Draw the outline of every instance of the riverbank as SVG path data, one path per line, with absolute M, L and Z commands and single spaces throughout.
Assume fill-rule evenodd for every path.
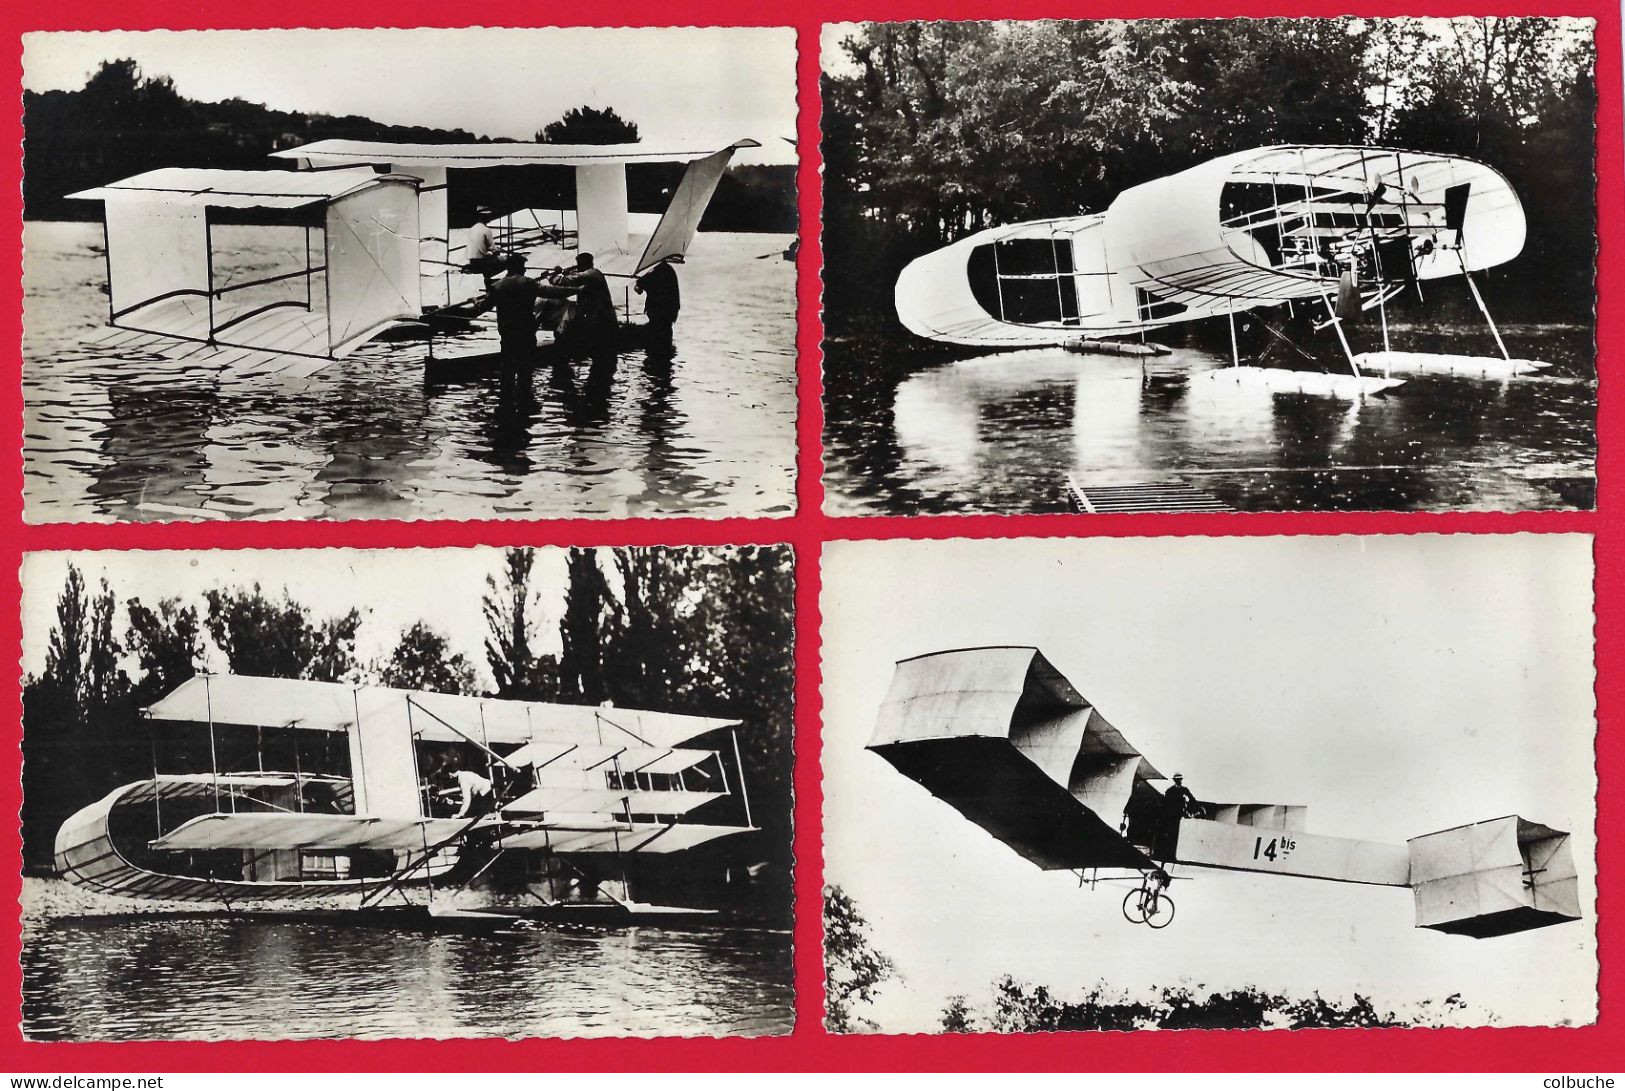
M 178 913 L 197 915 L 225 915 L 228 911 L 220 906 L 195 902 L 129 898 L 101 893 L 55 878 L 23 877 L 20 901 L 21 919 L 24 929 L 62 918 L 80 917 L 172 915 Z M 332 910 L 353 908 L 356 900 L 352 895 L 325 898 L 272 901 L 255 904 L 249 912 L 278 913 L 293 911 Z

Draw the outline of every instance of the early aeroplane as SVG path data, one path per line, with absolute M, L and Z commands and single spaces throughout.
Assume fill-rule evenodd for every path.
M 1497 818 L 1389 844 L 1306 833 L 1304 806 L 1261 803 L 1204 803 L 1202 817 L 1192 817 L 1184 806 L 1170 812 L 1166 793 L 1153 785 L 1167 779 L 1053 667 L 1035 647 L 981 647 L 932 653 L 898 662 L 869 749 L 1041 869 L 1076 871 L 1082 880 L 1103 870 L 1139 879 L 1124 901 L 1124 916 L 1155 928 L 1170 923 L 1175 908 L 1167 890 L 1171 876 L 1187 869 L 1219 869 L 1412 889 L 1418 927 L 1483 939 L 1580 919 L 1578 880 L 1567 833 L 1514 816 Z
M 468 322 L 435 323 L 482 291 L 482 277 L 465 273 L 448 224 L 448 178 L 463 172 L 515 166 L 568 166 L 575 176 L 575 209 L 505 209 L 496 226 L 505 250 L 526 253 L 533 269 L 569 264 L 578 252 L 590 252 L 607 275 L 628 278 L 687 253 L 703 215 L 735 151 L 758 143 L 747 139 L 719 149 L 664 149 L 646 145 L 559 145 L 524 143 L 423 144 L 325 140 L 272 154 L 296 162 L 297 170 L 158 169 L 70 196 L 102 202 L 110 328 L 97 343 L 122 350 L 150 351 L 240 373 L 307 375 L 351 356 L 389 355 L 388 337 L 427 339 L 429 357 L 465 359 L 494 351 L 494 331 Z M 646 239 L 636 244 L 628 209 L 627 166 L 648 163 L 686 163 L 684 173 Z
M 482 698 L 384 687 L 232 675 L 194 676 L 144 711 L 153 732 L 153 776 L 121 786 L 67 819 L 55 839 L 55 863 L 62 878 L 94 890 L 128 897 L 240 905 L 319 898 L 352 910 L 392 906 L 490 923 L 511 921 L 514 910 L 473 917 L 456 896 L 493 867 L 542 912 L 604 919 L 695 914 L 697 909 L 640 903 L 631 896 L 640 857 L 675 854 L 753 830 L 733 721 L 617 708 Z M 459 815 L 437 798 L 434 769 L 456 766 L 480 772 L 495 785 L 492 806 Z
M 1527 225 L 1517 196 L 1500 172 L 1466 157 L 1360 146 L 1274 146 L 1239 152 L 1124 190 L 1104 212 L 990 227 L 916 259 L 904 269 L 895 286 L 895 308 L 903 325 L 920 337 L 977 347 L 1096 346 L 1109 350 L 1115 342 L 1093 342 L 1206 318 L 1227 317 L 1231 322 L 1233 368 L 1223 377 L 1269 382 L 1280 370 L 1242 366 L 1235 335 L 1235 315 L 1284 305 L 1313 307 L 1336 333 L 1352 374 L 1327 377 L 1333 393 L 1369 393 L 1400 384 L 1393 374 L 1454 372 L 1501 377 L 1535 371 L 1546 364 L 1511 357 L 1471 275 L 1507 262 L 1522 250 Z M 1385 304 L 1408 288 L 1455 275 L 1464 277 L 1495 337 L 1499 358 L 1392 350 Z M 1382 322 L 1382 351 L 1354 354 L 1341 323 L 1374 308 Z

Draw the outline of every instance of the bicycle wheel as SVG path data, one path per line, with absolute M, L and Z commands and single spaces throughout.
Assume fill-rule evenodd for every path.
M 1167 893 L 1161 893 L 1158 898 L 1155 905 L 1144 921 L 1153 929 L 1160 929 L 1165 927 L 1173 920 L 1175 912 L 1175 906 L 1173 901 Z
M 1129 922 L 1139 924 L 1147 922 L 1147 915 L 1145 909 L 1145 899 L 1146 891 L 1142 888 L 1137 888 L 1129 891 L 1124 900 L 1122 910 L 1125 917 Z

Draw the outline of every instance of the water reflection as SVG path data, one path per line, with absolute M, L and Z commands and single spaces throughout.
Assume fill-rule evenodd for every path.
M 674 350 L 662 359 L 629 352 L 617 360 L 542 370 L 516 390 L 502 391 L 495 380 L 425 387 L 420 369 L 374 347 L 305 379 L 234 375 L 129 346 L 87 344 L 106 318 L 98 228 L 88 224 L 25 224 L 25 507 L 31 521 L 248 517 L 372 518 L 605 517 L 677 515 L 786 515 L 794 508 L 794 266 L 753 260 L 779 236 L 706 233 L 684 271 L 685 306 Z
M 23 945 L 23 1031 L 32 1040 L 80 1040 L 383 1037 L 787 1034 L 793 1024 L 789 937 L 775 933 L 715 931 L 684 933 L 654 929 L 541 931 L 514 937 L 431 935 L 312 922 L 157 916 L 66 920 L 29 927 Z
M 826 435 L 826 483 L 830 509 L 838 514 L 1065 511 L 1068 475 L 1090 484 L 1128 484 L 1183 478 L 1239 510 L 1536 509 L 1592 505 L 1595 408 L 1590 329 L 1522 326 L 1509 331 L 1526 353 L 1556 362 L 1547 374 L 1501 381 L 1446 376 L 1417 378 L 1386 394 L 1356 401 L 1197 378 L 1228 361 L 1200 348 L 1178 347 L 1172 355 L 1144 360 L 1036 349 L 927 365 L 881 391 L 833 397 Z M 1488 335 L 1444 325 L 1403 328 L 1408 347 L 1421 351 L 1495 351 L 1474 341 Z M 853 347 L 832 344 L 828 366 L 834 371 L 861 367 Z

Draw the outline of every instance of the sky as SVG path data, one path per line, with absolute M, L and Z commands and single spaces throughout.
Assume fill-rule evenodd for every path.
M 1131 993 L 1182 982 L 1203 991 L 1253 985 L 1298 996 L 1364 994 L 1395 1010 L 1460 991 L 1476 1015 L 1501 1024 L 1585 1023 L 1595 1018 L 1594 723 L 1590 538 L 1577 535 L 1374 536 L 829 542 L 823 560 L 825 879 L 850 893 L 904 980 L 886 985 L 869 1015 L 886 1031 L 930 1030 L 949 995 L 984 1001 L 1002 973 L 1075 997 L 1098 982 Z M 1571 832 L 1586 920 L 1482 941 L 1415 928 L 1410 891 L 1215 871 L 1175 885 L 1176 919 L 1157 933 L 1121 918 L 1122 887 L 1081 888 L 1071 873 L 1040 871 L 866 749 L 896 660 L 941 649 L 1002 644 L 1033 645 L 1161 771 L 1181 771 L 1198 798 L 1307 805 L 1307 832 L 1391 843 L 1509 813 Z
M 736 154 L 736 163 L 795 163 L 795 32 L 788 28 L 339 29 L 335 30 L 46 32 L 24 34 L 24 87 L 29 90 L 79 89 L 103 61 L 131 56 L 148 76 L 169 75 L 182 95 L 204 101 L 239 98 L 286 110 L 361 115 L 386 123 L 461 128 L 475 134 L 528 140 L 544 125 L 576 106 L 610 107 L 639 125 L 642 142 L 717 149 L 749 136 L 764 146 Z
M 482 652 L 486 626 L 481 609 L 486 577 L 501 570 L 502 548 L 361 550 L 351 549 L 90 552 L 44 552 L 27 554 L 23 566 L 23 670 L 34 675 L 42 670 L 56 606 L 70 563 L 79 568 L 92 587 L 106 577 L 120 603 L 134 596 L 149 604 L 174 595 L 202 607 L 202 593 L 212 587 L 247 587 L 258 581 L 270 595 L 286 590 L 320 617 L 340 616 L 355 606 L 364 612 L 357 638 L 357 657 L 364 663 L 387 657 L 403 630 L 422 619 L 447 637 L 452 650 L 466 655 L 483 687 L 493 684 Z M 567 581 L 565 548 L 537 548 L 532 578 L 540 611 L 536 623 L 541 653 L 559 654 L 558 622 Z M 211 648 L 208 669 L 222 673 L 228 668 L 222 654 Z

